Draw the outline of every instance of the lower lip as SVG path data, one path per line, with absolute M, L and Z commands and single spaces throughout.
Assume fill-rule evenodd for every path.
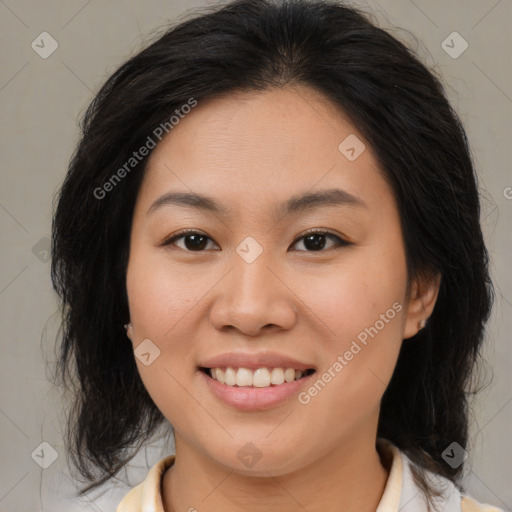
M 260 388 L 254 387 L 238 387 L 225 385 L 207 375 L 204 371 L 199 371 L 200 374 L 212 393 L 218 398 L 227 404 L 239 410 L 248 411 L 252 411 L 263 410 L 274 407 L 284 402 L 291 397 L 298 394 L 300 389 L 306 385 L 311 377 L 315 375 L 314 373 L 292 382 L 279 385 Z

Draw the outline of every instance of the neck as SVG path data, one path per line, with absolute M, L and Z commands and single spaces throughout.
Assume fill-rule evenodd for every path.
M 388 463 L 382 461 L 375 446 L 375 440 L 353 439 L 336 447 L 323 456 L 292 473 L 276 477 L 253 477 L 240 474 L 215 462 L 194 450 L 177 436 L 176 441 L 176 461 L 165 473 L 163 479 L 163 499 L 165 512 L 186 511 L 233 512 L 241 510 L 249 512 L 295 512 L 300 509 L 315 512 L 338 511 L 375 512 L 384 491 L 389 471 Z

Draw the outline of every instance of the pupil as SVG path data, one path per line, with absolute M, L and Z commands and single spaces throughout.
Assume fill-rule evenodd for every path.
M 185 238 L 185 244 L 187 248 L 188 249 L 192 250 L 203 249 L 206 244 L 206 237 L 202 235 L 192 234 L 191 235 L 187 235 Z M 192 243 L 186 243 L 191 240 L 192 240 Z
M 322 249 L 325 245 L 325 235 L 317 233 L 315 233 L 307 236 L 304 241 L 304 244 L 306 248 L 314 250 L 318 250 Z M 317 239 L 319 238 L 323 239 L 320 241 Z

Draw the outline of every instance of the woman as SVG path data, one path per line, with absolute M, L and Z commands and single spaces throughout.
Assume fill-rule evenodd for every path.
M 472 499 L 459 485 L 468 442 L 467 388 L 480 349 L 493 298 L 486 251 L 480 226 L 477 185 L 464 130 L 446 99 L 441 84 L 409 50 L 354 9 L 332 2 L 238 0 L 178 25 L 118 69 L 102 88 L 85 115 L 82 136 L 61 191 L 54 219 L 52 277 L 66 311 L 59 367 L 62 378 L 75 365 L 78 374 L 76 400 L 67 431 L 68 450 L 89 484 L 83 493 L 113 477 L 166 419 L 172 426 L 177 452 L 162 459 L 120 503 L 117 511 L 354 510 L 362 511 L 499 510 Z

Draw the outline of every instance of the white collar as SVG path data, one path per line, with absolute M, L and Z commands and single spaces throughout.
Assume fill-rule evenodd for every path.
M 423 491 L 414 480 L 411 468 L 414 464 L 408 456 L 394 445 L 385 439 L 379 439 L 378 443 L 386 450 L 390 451 L 393 456 L 392 466 L 384 492 L 376 512 L 429 512 Z M 433 487 L 442 491 L 442 496 L 438 498 L 434 497 L 432 501 L 438 512 L 462 512 L 460 491 L 450 480 L 427 470 L 423 470 L 427 480 Z

